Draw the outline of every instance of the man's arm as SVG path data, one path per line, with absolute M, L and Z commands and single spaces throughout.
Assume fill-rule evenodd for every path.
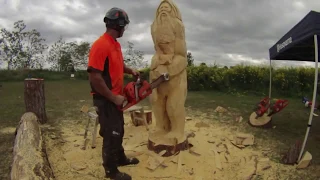
M 87 72 L 89 73 L 89 80 L 95 90 L 100 94 L 109 100 L 113 102 L 115 101 L 115 96 L 107 86 L 102 77 L 102 72 L 104 71 L 104 67 L 105 61 L 107 57 L 106 51 L 101 44 L 95 43 L 94 43 L 91 48 L 89 54 L 89 59 Z
M 116 101 L 115 100 L 115 96 L 107 86 L 102 77 L 101 73 L 93 71 L 89 73 L 89 80 L 96 91 L 106 98 L 112 102 Z

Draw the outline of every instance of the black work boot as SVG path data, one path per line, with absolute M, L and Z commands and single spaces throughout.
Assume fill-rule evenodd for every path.
M 109 178 L 112 180 L 132 180 L 132 177 L 129 175 L 123 172 L 120 172 L 118 169 L 112 172 L 108 171 L 110 172 L 106 172 L 106 176 L 104 177 Z
M 128 158 L 124 156 L 124 157 L 119 159 L 118 164 L 118 166 L 121 166 L 134 165 L 138 164 L 140 161 L 136 158 Z

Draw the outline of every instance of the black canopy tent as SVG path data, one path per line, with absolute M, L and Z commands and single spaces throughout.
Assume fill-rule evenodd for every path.
M 320 40 L 320 12 L 310 11 L 305 17 L 288 32 L 274 45 L 269 49 L 270 63 L 270 77 L 269 98 L 271 98 L 271 81 L 272 77 L 271 64 L 271 60 L 281 60 L 300 61 L 304 61 L 315 62 L 315 68 L 314 89 L 313 93 L 312 106 L 310 112 L 308 124 L 302 147 L 298 160 L 298 162 L 300 161 L 305 147 L 311 126 L 312 122 L 316 97 L 317 90 L 318 72 L 319 50 L 318 43 Z

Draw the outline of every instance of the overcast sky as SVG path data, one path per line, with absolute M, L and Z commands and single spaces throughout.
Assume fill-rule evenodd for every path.
M 269 48 L 274 44 L 290 29 L 299 21 L 311 10 L 320 10 L 320 5 L 319 0 L 306 0 L 302 1 L 292 0 L 226 0 L 222 1 L 204 0 L 174 0 L 181 12 L 186 31 L 186 40 L 188 51 L 191 51 L 196 61 L 211 64 L 215 62 L 221 65 L 233 65 L 245 62 L 248 63 L 267 63 Z M 53 43 L 61 34 L 67 41 L 80 40 L 92 42 L 102 34 L 105 30 L 103 18 L 108 9 L 115 7 L 123 8 L 128 14 L 131 22 L 124 36 L 120 41 L 124 49 L 128 40 L 135 44 L 135 48 L 145 52 L 145 59 L 149 60 L 154 52 L 150 30 L 150 26 L 154 18 L 156 9 L 161 0 L 47 0 L 0 0 L 0 27 L 12 28 L 14 22 L 20 20 L 24 20 L 29 29 L 38 29 L 46 39 L 48 43 Z M 289 65 L 305 65 L 305 62 L 293 63 L 290 62 Z M 288 64 L 288 62 L 276 62 L 277 65 Z

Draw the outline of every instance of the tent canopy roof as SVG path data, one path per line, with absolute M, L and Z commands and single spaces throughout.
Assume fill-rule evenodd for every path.
M 274 45 L 269 49 L 269 55 L 271 60 L 281 60 L 304 61 L 310 61 L 315 62 L 315 56 L 314 35 L 318 35 L 318 42 L 320 43 L 319 39 L 320 33 L 320 13 L 315 11 L 310 11 L 304 18 L 289 31 Z

